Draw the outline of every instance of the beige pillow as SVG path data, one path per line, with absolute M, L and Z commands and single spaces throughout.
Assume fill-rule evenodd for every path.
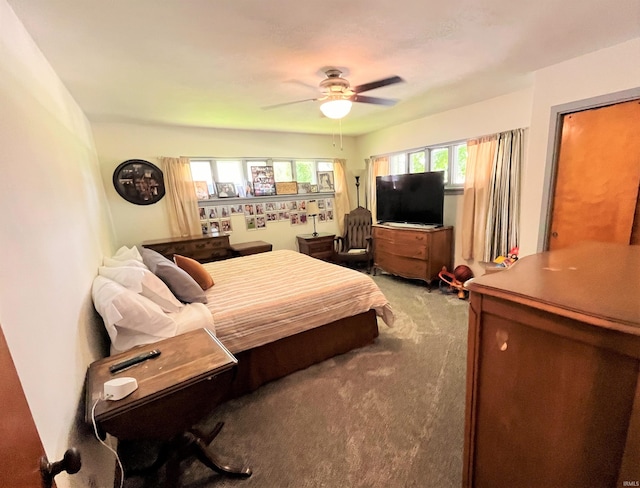
M 175 264 L 189 274 L 198 284 L 203 290 L 207 290 L 215 284 L 211 276 L 203 266 L 197 261 L 191 258 L 175 254 L 174 259 Z

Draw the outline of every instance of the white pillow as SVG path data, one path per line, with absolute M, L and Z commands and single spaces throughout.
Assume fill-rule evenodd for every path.
M 111 258 L 121 261 L 131 260 L 132 259 L 141 262 L 143 261 L 140 253 L 136 246 L 132 246 L 130 249 L 125 246 L 123 246 L 117 250 L 115 255 Z
M 176 333 L 177 326 L 174 320 L 164 313 L 160 307 L 147 298 L 142 296 L 103 276 L 98 276 L 93 280 L 92 295 L 94 306 L 103 319 L 106 328 L 112 343 L 115 349 L 121 351 L 127 350 L 137 345 L 155 342 L 164 338 L 173 337 Z
M 166 312 L 177 312 L 184 306 L 173 294 L 164 282 L 150 271 L 148 269 L 135 266 L 123 266 L 119 267 L 99 267 L 98 274 L 116 282 L 128 289 L 143 296 L 148 298 L 158 305 Z
M 142 262 L 140 262 L 134 259 L 122 260 L 111 258 L 105 257 L 103 260 L 103 265 L 106 267 L 119 267 L 123 266 L 132 267 L 138 267 L 148 269 L 146 265 Z

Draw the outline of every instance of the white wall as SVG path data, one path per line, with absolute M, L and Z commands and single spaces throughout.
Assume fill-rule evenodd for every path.
M 546 212 L 541 209 L 549 203 L 542 201 L 545 179 L 545 171 L 549 163 L 547 156 L 551 123 L 551 108 L 558 105 L 640 87 L 640 37 L 627 42 L 539 70 L 535 74 L 535 84 L 528 153 L 523 174 L 523 185 L 521 225 L 521 253 L 526 254 L 536 253 L 539 249 L 538 245 L 543 229 Z
M 129 159 L 144 159 L 161 167 L 159 156 L 222 157 L 262 157 L 347 159 L 347 166 L 352 165 L 355 155 L 353 138 L 344 137 L 342 151 L 339 146 L 334 147 L 332 136 L 321 136 L 255 131 L 224 130 L 107 123 L 92 124 L 108 201 L 113 217 L 118 245 L 136 245 L 146 240 L 170 237 L 166 213 L 166 198 L 152 205 L 138 206 L 125 201 L 116 192 L 112 183 L 112 175 L 118 164 Z M 232 219 L 233 231 L 230 237 L 231 243 L 261 240 L 272 243 L 275 249 L 296 249 L 296 234 L 312 232 L 313 226 L 311 222 L 304 226 L 292 226 L 287 222 L 268 223 L 265 230 L 247 231 L 243 217 L 235 215 Z M 317 224 L 318 232 L 337 232 L 337 221 Z M 355 183 L 350 190 L 355 207 Z M 356 181 L 350 177 L 348 181 Z
M 90 287 L 104 253 L 112 252 L 110 222 L 89 123 L 4 0 L 0 1 L 0 228 L 0 248 L 3 258 L 0 283 L 0 320 L 21 382 L 47 456 L 52 462 L 61 459 L 65 450 L 73 445 L 81 449 L 84 467 L 74 478 L 63 474 L 56 478 L 59 487 L 107 486 L 113 479 L 113 456 L 92 438 L 79 415 L 86 367 L 104 353 L 103 326 L 96 318 L 90 299 Z

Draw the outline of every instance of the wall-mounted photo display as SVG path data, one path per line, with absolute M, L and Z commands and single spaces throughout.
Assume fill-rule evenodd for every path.
M 244 208 L 242 204 L 239 204 L 235 205 L 231 205 L 230 208 L 230 214 L 232 215 L 239 214 L 243 214 L 244 210 Z
M 317 172 L 318 188 L 319 192 L 334 192 L 334 175 L 333 171 L 324 171 L 322 172 Z
M 255 208 L 253 204 L 245 204 L 244 207 L 244 215 L 247 216 L 254 216 L 255 214 Z
M 265 213 L 265 207 L 264 203 L 259 203 L 255 204 L 255 214 L 258 215 L 264 215 Z
M 260 216 L 256 216 L 256 228 L 259 229 L 265 229 L 266 227 L 266 217 L 263 215 L 258 215 Z
M 228 218 L 230 215 L 230 206 L 221 206 L 219 207 L 218 208 L 218 216 L 221 218 Z
M 228 182 L 220 182 L 216 183 L 216 187 L 217 197 L 222 198 L 237 197 L 238 195 L 236 187 L 234 183 Z
M 296 200 L 292 200 L 287 202 L 287 209 L 290 211 L 296 211 L 298 208 L 298 204 Z
M 298 225 L 299 223 L 299 217 L 298 212 L 290 212 L 290 224 L 293 225 Z
M 209 222 L 208 220 L 204 220 L 200 222 L 203 235 L 205 235 L 209 234 L 210 231 Z
M 205 207 L 204 207 L 206 218 L 211 219 L 217 219 L 219 216 L 217 207 L 209 206 Z
M 278 221 L 278 212 L 268 212 L 264 215 L 266 215 L 266 218 L 267 222 L 273 222 Z
M 112 179 L 115 189 L 120 196 L 131 203 L 139 205 L 147 205 L 155 203 L 161 199 L 165 194 L 164 178 L 161 169 L 147 161 L 136 159 L 132 159 L 122 162 L 114 171 Z
M 245 217 L 246 227 L 247 230 L 256 230 L 256 220 L 255 216 L 250 216 L 252 217 Z
M 206 210 L 204 207 L 199 207 L 199 216 L 200 220 L 204 220 L 207 219 L 207 215 Z
M 334 214 L 333 210 L 327 210 L 326 213 L 326 217 L 328 221 L 333 221 L 334 219 Z
M 232 233 L 233 229 L 232 228 L 231 218 L 224 218 L 220 220 L 220 228 L 222 232 L 227 233 Z
M 216 233 L 220 233 L 221 229 L 220 220 L 211 220 L 209 221 L 210 227 L 210 233 L 214 234 Z
M 278 220 L 289 220 L 290 216 L 289 211 L 287 210 L 282 210 L 278 212 Z

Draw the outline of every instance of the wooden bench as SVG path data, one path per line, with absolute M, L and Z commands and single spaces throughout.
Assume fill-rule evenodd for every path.
M 272 244 L 262 241 L 250 241 L 252 242 L 240 243 L 230 245 L 231 252 L 234 257 L 251 255 L 259 253 L 268 252 L 272 250 Z

